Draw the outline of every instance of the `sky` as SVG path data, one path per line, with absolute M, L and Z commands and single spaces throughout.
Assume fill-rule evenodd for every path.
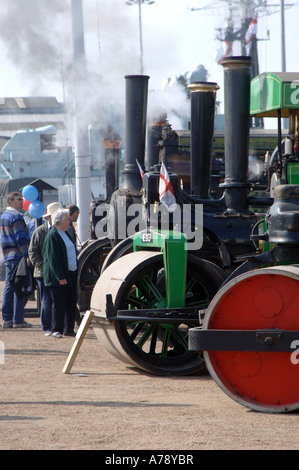
M 70 0 L 13 0 L 1 0 L 0 33 L 0 97 L 39 96 L 56 96 L 59 101 L 72 99 L 72 45 Z M 217 83 L 220 87 L 217 98 L 223 104 L 223 70 L 215 59 L 220 43 L 216 38 L 216 29 L 225 25 L 227 15 L 226 2 L 222 0 L 155 0 L 155 4 L 142 6 L 142 26 L 144 73 L 150 76 L 149 90 L 161 99 L 160 89 L 165 78 L 182 75 L 193 70 L 201 63 L 208 70 L 208 80 Z M 86 95 L 87 106 L 93 109 L 97 100 L 124 100 L 124 75 L 140 73 L 140 51 L 138 5 L 126 5 L 126 0 L 82 0 L 84 13 L 85 47 L 88 77 L 86 90 L 82 94 Z M 278 4 L 275 14 L 272 7 L 267 10 L 269 14 L 258 18 L 258 49 L 260 73 L 281 71 L 281 46 L 279 0 L 271 0 L 271 4 Z M 299 72 L 299 48 L 294 38 L 298 27 L 299 5 L 297 0 L 290 0 L 291 7 L 285 9 L 286 71 Z M 172 102 L 178 104 L 180 97 L 171 95 Z M 237 46 L 234 55 L 240 55 Z M 239 12 L 236 8 L 236 18 Z

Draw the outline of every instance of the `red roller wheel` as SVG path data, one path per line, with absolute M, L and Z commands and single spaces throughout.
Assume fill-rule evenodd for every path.
M 299 298 L 299 267 L 293 266 L 280 266 L 282 267 L 265 268 L 249 272 L 238 277 L 229 282 L 220 289 L 210 304 L 204 319 L 203 329 L 216 330 L 246 330 L 273 329 L 295 331 L 299 331 L 299 316 L 298 312 Z M 286 412 L 299 408 L 299 364 L 291 360 L 291 352 L 251 351 L 204 351 L 204 358 L 209 372 L 223 391 L 236 401 L 250 408 L 261 411 L 274 412 Z

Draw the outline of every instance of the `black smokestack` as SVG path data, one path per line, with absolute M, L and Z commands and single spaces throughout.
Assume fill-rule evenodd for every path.
M 248 212 L 248 190 L 249 186 L 247 178 L 248 174 L 249 135 L 250 113 L 250 82 L 251 62 L 250 57 L 241 56 L 239 57 L 230 57 L 223 60 L 221 64 L 224 68 L 225 133 L 225 182 L 221 185 L 225 190 L 225 198 L 228 214 L 235 215 Z
M 124 170 L 124 183 L 123 188 L 130 188 L 140 190 L 141 184 L 140 174 L 137 166 L 136 159 L 144 169 L 146 130 L 147 107 L 148 87 L 148 83 L 149 77 L 142 75 L 125 75 L 126 83 L 126 162 Z
M 209 196 L 212 162 L 212 152 L 214 128 L 214 122 L 216 95 L 216 90 L 220 88 L 216 83 L 208 82 L 198 82 L 189 85 L 191 102 L 191 143 L 190 164 L 191 194 L 206 200 Z

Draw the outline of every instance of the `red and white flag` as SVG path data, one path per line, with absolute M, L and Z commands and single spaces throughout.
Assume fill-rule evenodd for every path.
M 219 65 L 223 59 L 232 55 L 232 42 L 230 42 L 226 40 L 224 40 L 221 45 L 217 51 L 216 56 L 216 61 Z
M 252 41 L 253 37 L 257 34 L 257 15 L 256 13 L 254 17 L 249 24 L 245 37 L 245 41 L 246 53 L 249 57 L 250 54 L 251 47 L 252 45 Z
M 159 191 L 159 195 L 160 203 L 166 206 L 169 212 L 171 212 L 175 211 L 176 207 L 176 200 L 171 182 L 169 176 L 167 169 L 164 163 L 165 162 L 162 162 L 160 170 Z
M 142 181 L 144 176 L 144 170 L 143 172 L 142 168 L 137 159 L 136 158 L 136 162 L 141 176 Z

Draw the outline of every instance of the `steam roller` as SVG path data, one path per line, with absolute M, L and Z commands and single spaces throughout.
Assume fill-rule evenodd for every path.
M 238 264 L 235 260 L 236 256 L 251 252 L 255 248 L 249 237 L 257 218 L 248 212 L 248 201 L 244 201 L 248 186 L 244 182 L 247 170 L 247 153 L 237 145 L 246 146 L 247 141 L 248 111 L 234 122 L 234 129 L 245 127 L 236 132 L 240 139 L 234 144 L 235 154 L 227 150 L 226 167 L 226 199 L 214 200 L 209 197 L 209 186 L 211 178 L 211 154 L 217 83 L 193 84 L 190 90 L 191 100 L 192 143 L 191 148 L 191 195 L 180 189 L 177 175 L 170 171 L 169 175 L 178 207 L 190 207 L 190 221 L 175 222 L 169 217 L 169 233 L 162 233 L 163 215 L 154 226 L 150 216 L 151 209 L 159 199 L 159 186 L 160 172 L 158 162 L 153 158 L 152 165 L 141 180 L 136 160 L 143 162 L 145 139 L 144 111 L 140 117 L 140 111 L 146 108 L 146 89 L 148 77 L 126 76 L 126 160 L 123 189 L 112 194 L 110 205 L 115 218 L 109 220 L 113 235 L 113 249 L 108 252 L 105 238 L 99 242 L 99 252 L 102 256 L 94 270 L 96 242 L 85 257 L 82 253 L 82 272 L 80 289 L 85 309 L 90 309 L 94 314 L 92 325 L 101 344 L 114 356 L 128 364 L 157 375 L 189 375 L 206 369 L 202 353 L 188 350 L 188 333 L 191 328 L 199 325 L 199 311 L 205 310 L 231 270 Z M 128 211 L 132 195 L 139 197 L 144 209 L 146 223 L 137 234 L 128 238 L 119 237 L 119 220 L 123 220 L 123 211 L 127 214 L 125 226 L 129 227 Z M 236 91 L 235 81 L 246 82 L 247 86 L 238 87 L 249 95 L 249 63 L 247 58 L 243 61 L 239 59 L 232 61 L 232 66 L 238 76 L 231 81 L 231 88 Z M 195 232 L 203 228 L 203 245 L 195 249 L 186 247 L 184 222 Z M 197 205 L 204 205 L 203 224 L 197 222 Z M 234 92 L 234 104 L 239 103 Z M 176 234 L 171 231 L 179 224 Z M 119 203 L 120 195 L 123 203 Z
M 202 162 L 201 169 L 191 173 L 191 195 L 187 194 L 179 188 L 174 173 L 170 177 L 178 206 L 191 206 L 191 218 L 198 204 L 203 204 L 203 246 L 197 250 L 186 250 L 186 238 L 183 229 L 165 232 L 149 225 L 130 238 L 117 243 L 107 255 L 99 269 L 100 275 L 91 293 L 90 310 L 94 313 L 92 326 L 100 342 L 113 356 L 129 365 L 157 375 L 187 375 L 207 369 L 222 390 L 239 403 L 258 411 L 285 412 L 299 408 L 298 364 L 299 360 L 299 318 L 296 312 L 299 272 L 299 186 L 281 178 L 276 180 L 285 182 L 275 187 L 271 198 L 252 195 L 247 177 L 250 91 L 250 60 L 246 57 L 233 57 L 223 61 L 225 80 L 225 179 L 221 185 L 225 194 L 218 200 L 209 199 L 206 184 L 210 179 L 209 151 L 203 152 L 205 158 L 196 158 L 193 132 L 191 148 L 191 162 Z M 157 200 L 159 172 L 154 169 L 145 173 L 142 183 L 142 203 L 147 211 Z M 297 151 L 294 144 L 294 155 L 281 155 L 276 174 L 288 174 L 287 167 L 299 162 Z M 191 106 L 204 97 L 212 102 L 214 91 L 200 90 L 196 87 L 191 90 Z M 131 163 L 126 168 L 126 180 L 137 176 L 133 164 L 138 156 L 130 150 Z M 299 143 L 297 116 L 294 143 Z M 196 178 L 196 174 L 205 174 L 205 178 Z M 127 182 L 122 191 L 129 191 Z
M 184 234 L 147 231 L 135 235 L 133 242 L 133 252 L 125 255 L 115 261 L 103 271 L 94 289 L 91 299 L 91 310 L 94 314 L 92 326 L 100 342 L 113 356 L 129 365 L 157 375 L 185 375 L 206 370 L 201 351 L 188 351 L 188 332 L 190 328 L 198 325 L 198 311 L 205 308 L 216 293 L 226 276 L 222 269 L 210 262 L 191 255 L 185 248 Z M 142 240 L 146 234 L 146 249 Z M 152 241 L 148 242 L 150 234 Z M 105 296 L 103 292 L 110 293 Z
M 288 412 L 299 408 L 298 360 L 295 358 L 299 343 L 299 318 L 298 313 L 299 291 L 299 266 L 278 266 L 263 268 L 243 274 L 228 282 L 216 295 L 208 307 L 200 334 L 195 330 L 189 332 L 189 348 L 202 350 L 207 368 L 211 376 L 225 393 L 239 403 L 257 411 L 274 412 Z
M 298 222 L 299 212 L 299 187 L 295 185 L 280 185 L 274 189 L 274 202 L 266 215 L 267 231 L 264 238 L 274 247 L 267 252 L 258 254 L 247 260 L 227 279 L 208 306 L 201 326 L 189 330 L 189 349 L 202 351 L 207 368 L 211 376 L 225 393 L 239 403 L 257 411 L 273 412 L 289 412 L 299 408 L 299 317 L 298 313 L 299 291 L 299 269 L 298 258 L 299 226 Z
M 158 229 L 141 227 L 136 235 L 122 239 L 119 232 L 119 220 L 123 220 L 125 214 L 125 228 L 130 225 L 129 209 L 131 204 L 138 202 L 143 204 L 145 214 L 156 203 L 159 184 L 159 170 L 154 166 L 158 163 L 155 156 L 151 160 L 151 171 L 146 172 L 142 182 L 136 162 L 137 159 L 144 168 L 145 122 L 147 76 L 126 76 L 126 161 L 123 188 L 112 193 L 109 207 L 114 209 L 109 212 L 109 222 L 112 249 L 109 250 L 109 239 L 104 236 L 85 249 L 81 256 L 79 284 L 81 311 L 92 310 L 94 314 L 92 325 L 101 344 L 116 358 L 130 365 L 157 375 L 185 375 L 206 370 L 201 352 L 188 351 L 188 331 L 190 327 L 198 325 L 198 310 L 207 306 L 227 276 L 224 270 L 216 263 L 199 258 L 195 250 L 192 255 L 182 248 L 186 243 L 183 232 L 162 234 Z M 209 136 L 203 143 L 204 150 L 202 158 L 205 170 L 204 184 L 209 181 L 210 163 L 208 149 L 212 141 L 212 121 L 215 105 L 215 83 L 210 90 L 205 83 L 204 92 L 195 92 L 196 97 L 208 100 L 209 119 L 205 119 L 203 123 Z M 177 175 L 170 172 L 171 183 L 176 193 L 177 204 L 182 205 L 191 201 L 181 198 Z M 249 228 L 245 227 L 241 237 L 247 239 Z M 218 249 L 213 247 L 219 260 Z M 192 212 L 195 208 L 194 200 L 192 204 Z M 170 220 L 170 228 L 174 224 Z

